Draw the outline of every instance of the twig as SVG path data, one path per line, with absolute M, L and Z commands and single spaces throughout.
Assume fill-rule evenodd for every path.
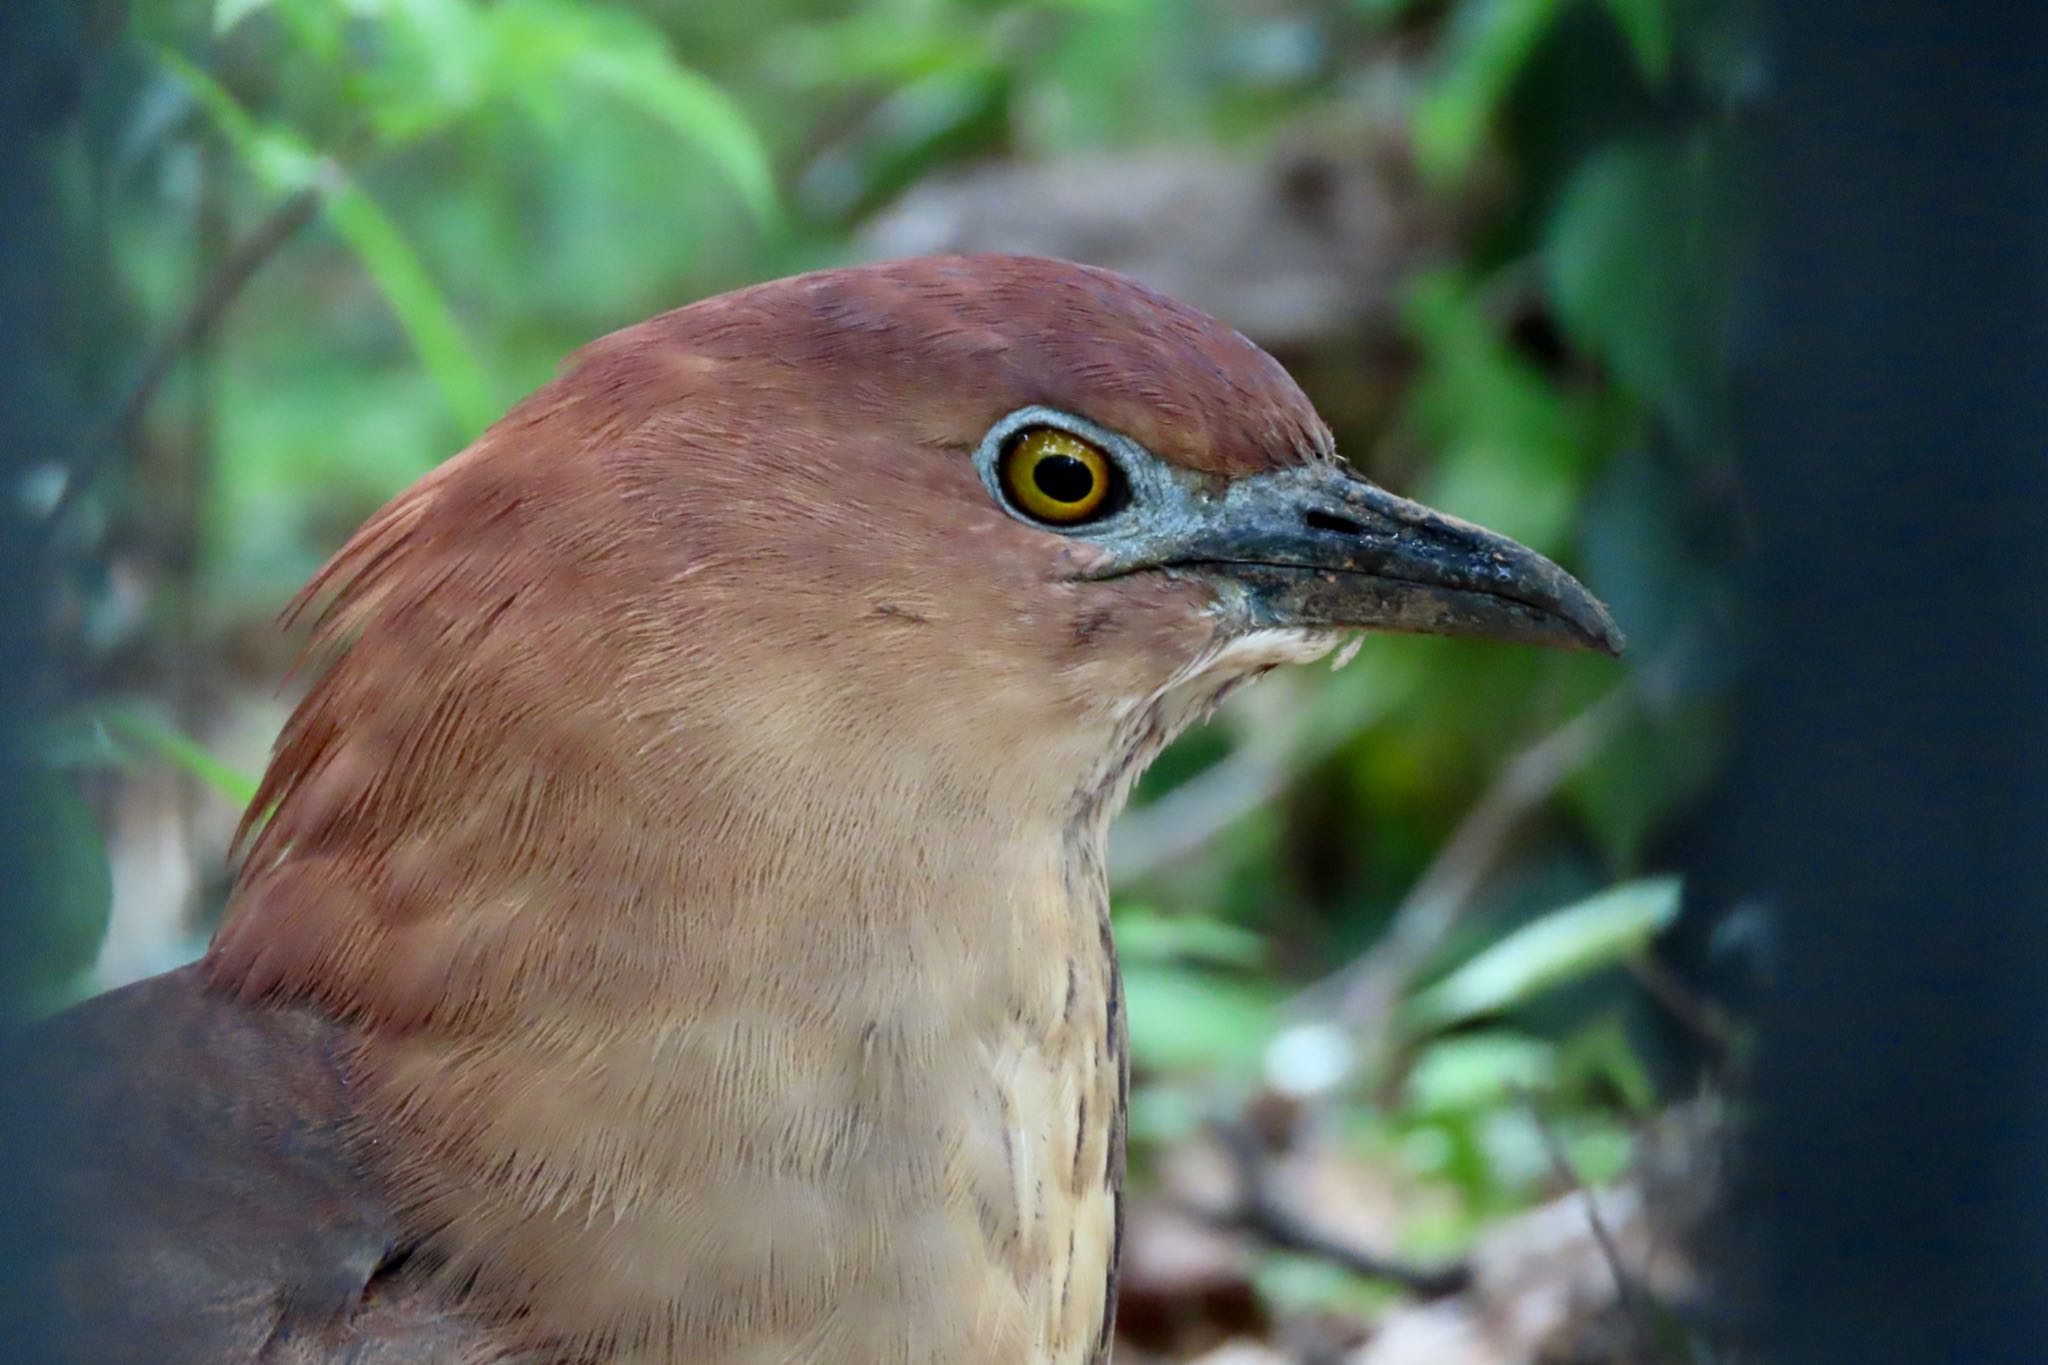
M 1642 1360 L 1655 1360 L 1655 1333 L 1642 1303 L 1636 1279 L 1624 1265 L 1618 1243 L 1599 1208 L 1593 1191 L 1584 1184 L 1557 1134 L 1533 1093 L 1524 1088 L 1520 1092 L 1550 1163 L 1562 1184 L 1584 1201 L 1589 1228 L 1614 1281 L 1619 1302 L 1635 1336 Z
M 1291 1011 L 1332 1017 L 1355 1037 L 1378 1038 L 1408 982 L 1443 943 L 1496 864 L 1511 835 L 1528 813 L 1543 803 L 1609 739 L 1640 703 L 1645 670 L 1531 745 L 1510 762 L 1466 814 L 1429 867 L 1394 912 L 1388 931 L 1364 954 L 1299 994 Z
M 1264 1141 L 1249 1123 L 1240 1118 L 1216 1121 L 1214 1128 L 1234 1166 L 1239 1194 L 1237 1206 L 1225 1221 L 1255 1234 L 1274 1247 L 1326 1260 L 1362 1277 L 1391 1282 L 1422 1298 L 1440 1298 L 1463 1291 L 1471 1282 L 1471 1267 L 1459 1261 L 1443 1265 L 1419 1265 L 1360 1247 L 1308 1223 L 1286 1205 L 1273 1188 Z
M 110 456 L 132 432 L 185 351 L 213 327 L 259 269 L 315 215 L 324 195 L 318 182 L 296 192 L 281 203 L 221 260 L 186 309 L 153 346 L 107 421 L 88 438 L 73 465 L 62 489 L 45 516 L 45 528 L 55 528 Z
M 1628 960 L 1627 968 L 1649 993 L 1679 1024 L 1710 1049 L 1717 1059 L 1725 1059 L 1734 1051 L 1736 1036 L 1727 1016 L 1714 1002 L 1696 991 L 1653 954 L 1641 954 Z

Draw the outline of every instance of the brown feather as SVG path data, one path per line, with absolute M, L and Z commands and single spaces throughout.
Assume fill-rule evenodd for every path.
M 1038 402 L 1081 414 L 1215 479 L 1331 457 L 1330 436 L 1281 368 L 1239 335 L 1124 278 L 1058 262 L 983 256 L 912 261 L 800 277 L 706 301 L 598 341 L 481 438 L 376 515 L 301 594 L 319 675 L 287 725 L 243 830 L 247 862 L 204 974 L 253 1018 L 309 1019 L 349 1081 L 315 1106 L 435 1287 L 509 1359 L 1031 1365 L 1104 1359 L 1118 1234 L 1127 1066 L 1103 871 L 1103 829 L 1145 761 L 1237 679 L 1325 642 L 1223 635 L 1204 588 L 1158 574 L 1087 582 L 1090 547 L 1019 523 L 990 503 L 967 454 L 1002 414 Z

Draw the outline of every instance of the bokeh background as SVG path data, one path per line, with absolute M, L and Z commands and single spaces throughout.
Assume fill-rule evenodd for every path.
M 1633 645 L 1625 662 L 1423 639 L 1369 638 L 1346 668 L 1271 677 L 1164 756 L 1115 831 L 1113 869 L 1134 1053 L 1132 1217 L 1119 1360 L 1460 1365 L 1711 1358 L 1725 1329 L 1700 1253 L 1722 1168 L 1722 1087 L 1744 1065 L 1748 999 L 1772 968 L 1769 902 L 1674 877 L 1715 840 L 1729 694 L 1745 653 L 1727 574 L 1752 532 L 1732 474 L 1728 380 L 1749 123 L 1769 70 L 1746 10 L 1697 0 L 879 0 L 854 6 L 798 0 L 91 0 L 60 21 L 86 54 L 39 110 L 64 233 L 62 322 L 32 376 L 84 418 L 26 441 L 22 482 L 61 572 L 37 626 L 56 659 L 27 808 L 46 862 L 4 973 L 41 1010 L 190 959 L 204 944 L 231 877 L 225 843 L 293 694 L 278 609 L 353 527 L 598 334 L 732 286 L 832 263 L 954 249 L 1028 250 L 1120 268 L 1229 320 L 1288 363 L 1372 478 L 1560 558 L 1612 604 Z

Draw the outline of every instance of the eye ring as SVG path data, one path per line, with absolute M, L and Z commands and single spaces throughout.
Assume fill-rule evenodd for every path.
M 1074 433 L 1049 425 L 1026 426 L 1008 441 L 1001 452 L 998 468 L 1003 493 L 1017 509 L 1034 519 L 1051 525 L 1074 526 L 1099 515 L 1108 507 L 1118 479 L 1117 467 L 1099 447 Z

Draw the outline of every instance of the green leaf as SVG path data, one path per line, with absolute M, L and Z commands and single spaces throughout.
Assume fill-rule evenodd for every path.
M 472 117 L 486 100 L 509 85 L 514 87 L 524 73 L 507 70 L 494 41 L 496 8 L 479 6 L 471 0 L 403 0 L 384 4 L 374 19 L 373 38 L 354 45 L 374 56 L 352 62 L 349 102 L 354 113 L 369 122 L 384 147 L 403 145 Z M 544 88 L 556 83 L 545 78 L 536 84 Z
M 272 0 L 215 0 L 213 26 L 215 34 L 224 34 L 232 29 L 251 14 L 268 6 Z
M 1365 1278 L 1350 1269 L 1322 1257 L 1286 1252 L 1265 1252 L 1256 1256 L 1253 1267 L 1253 1285 L 1259 1301 L 1289 1319 L 1302 1314 L 1337 1314 L 1348 1320 L 1376 1321 L 1401 1302 L 1397 1287 Z M 1228 1347 L 1209 1359 L 1239 1358 Z M 1244 1354 L 1253 1359 L 1265 1359 L 1264 1352 Z
M 1161 1145 L 1185 1142 L 1199 1135 L 1205 1123 L 1199 1082 L 1179 1084 L 1156 1082 L 1134 1087 L 1129 1097 L 1127 1120 L 1129 1137 L 1132 1143 Z
M 336 169 L 328 178 L 325 217 L 353 251 L 387 301 L 466 436 L 480 432 L 495 418 L 497 406 L 480 361 L 464 336 L 449 305 L 396 224 L 363 189 Z
M 1568 542 L 1585 471 L 1602 449 L 1602 413 L 1580 395 L 1562 390 L 1507 345 L 1481 282 L 1448 269 L 1426 272 L 1411 282 L 1403 318 L 1422 351 L 1424 365 L 1408 397 L 1406 417 L 1418 438 L 1439 452 L 1421 497 L 1432 506 L 1495 529 L 1547 553 L 1558 553 Z
M 1470 171 L 1486 142 L 1495 115 L 1537 45 L 1563 7 L 1563 0 L 1462 0 L 1451 15 L 1434 74 L 1417 100 L 1412 127 L 1417 161 L 1425 175 L 1439 183 L 1455 181 Z
M 204 748 L 175 728 L 143 712 L 131 708 L 106 711 L 100 718 L 107 731 L 208 785 L 238 808 L 248 805 L 256 796 L 257 780 L 212 756 Z
M 1231 968 L 1255 967 L 1264 959 L 1266 944 L 1259 934 L 1237 926 L 1188 914 L 1166 916 L 1144 907 L 1120 908 L 1115 919 L 1115 936 L 1123 961 L 1196 963 Z
M 1577 1093 L 1619 1096 L 1622 1112 L 1649 1118 L 1659 1109 L 1661 1100 L 1643 1056 L 1631 1035 L 1624 1010 L 1616 1007 L 1579 1029 L 1563 1042 L 1559 1056 L 1559 1087 Z
M 184 84 L 257 179 L 276 193 L 295 193 L 313 186 L 320 189 L 325 219 L 358 258 L 436 382 L 449 409 L 465 435 L 474 435 L 490 423 L 498 410 L 480 361 L 463 335 L 450 307 L 396 224 L 339 165 L 319 154 L 289 129 L 259 123 L 222 85 L 172 51 L 159 49 L 160 61 Z
M 1010 74 L 999 66 L 979 64 L 935 72 L 902 85 L 866 113 L 821 152 L 805 170 L 796 189 L 813 216 L 845 221 L 898 195 L 930 173 L 930 169 L 987 146 L 1007 119 L 1012 88 Z
M 732 181 L 759 222 L 775 223 L 780 213 L 771 158 L 759 134 L 741 108 L 713 81 L 677 61 L 661 31 L 632 10 L 592 4 L 566 4 L 558 0 L 509 0 L 491 9 L 499 77 L 543 124 L 554 122 L 564 111 L 556 87 L 569 80 L 633 106 L 703 154 Z
M 319 171 L 320 159 L 302 140 L 288 130 L 259 124 L 230 92 L 208 74 L 171 49 L 157 48 L 158 60 L 203 109 L 243 164 L 266 188 L 280 194 L 294 193 L 313 184 Z
M 349 50 L 347 30 L 358 18 L 352 5 L 339 4 L 332 0 L 270 0 L 271 6 L 297 49 L 308 57 L 323 65 L 355 61 L 359 54 Z
M 1679 907 L 1680 883 L 1673 877 L 1628 883 L 1552 913 L 1509 934 L 1412 999 L 1403 1009 L 1403 1022 L 1414 1032 L 1429 1032 L 1513 1008 L 1556 987 L 1583 978 L 1629 958 L 1672 921 Z
M 692 144 L 726 172 L 759 222 L 772 223 L 779 215 L 771 160 L 757 133 L 740 108 L 715 84 L 657 51 L 597 50 L 578 51 L 569 64 L 573 74 L 634 106 Z
M 1477 1111 L 1506 1102 L 1519 1092 L 1545 1090 L 1552 1086 L 1558 1073 L 1558 1047 L 1552 1043 L 1510 1032 L 1490 1031 L 1458 1035 L 1436 1042 L 1421 1054 L 1408 1074 L 1404 1109 L 1420 1114 Z
M 1546 227 L 1541 258 L 1546 285 L 1561 325 L 1574 342 L 1602 360 L 1625 389 L 1665 418 L 1690 445 L 1707 444 L 1714 436 L 1728 329 L 1730 252 L 1719 210 L 1718 168 L 1705 144 L 1647 140 L 1615 144 L 1587 159 L 1573 175 Z
M 1273 1023 L 1271 995 L 1239 981 L 1179 965 L 1133 962 L 1123 972 L 1132 1057 L 1138 1064 L 1155 1070 L 1205 1073 L 1222 1071 L 1248 1078 L 1256 1076 Z
M 1638 66 L 1646 80 L 1653 86 L 1662 86 L 1670 71 L 1676 47 L 1675 21 L 1668 0 L 1604 0 L 1607 9 L 1628 41 Z

